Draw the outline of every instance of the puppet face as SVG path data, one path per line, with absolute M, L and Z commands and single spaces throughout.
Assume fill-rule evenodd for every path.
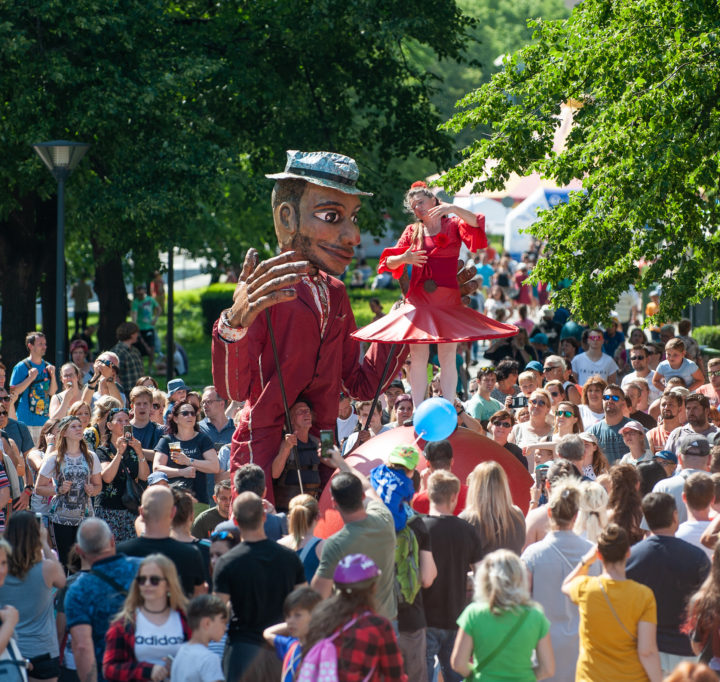
M 281 247 L 285 250 L 292 249 L 296 251 L 298 260 L 307 260 L 317 269 L 333 275 L 340 275 L 350 263 L 354 255 L 354 249 L 360 242 L 360 234 L 357 225 L 357 215 L 361 205 L 359 196 L 346 194 L 340 191 L 307 182 L 298 206 L 285 202 L 276 207 L 274 216 L 276 231 Z

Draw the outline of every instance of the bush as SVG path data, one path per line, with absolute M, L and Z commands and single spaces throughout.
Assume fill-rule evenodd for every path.
M 228 308 L 232 305 L 232 298 L 236 285 L 232 283 L 212 284 L 200 294 L 200 304 L 202 312 L 203 322 L 203 331 L 207 336 L 211 336 L 214 323 L 219 317 L 222 311 Z
M 702 346 L 707 346 L 716 349 L 720 349 L 720 326 L 700 326 L 692 330 L 692 337 Z

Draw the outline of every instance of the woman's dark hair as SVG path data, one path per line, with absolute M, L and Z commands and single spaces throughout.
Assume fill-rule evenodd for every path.
M 655 483 L 668 477 L 664 467 L 654 460 L 638 462 L 637 471 L 640 478 L 640 495 L 642 499 L 653 490 Z
M 45 452 L 48 446 L 47 441 L 47 435 L 56 427 L 60 420 L 58 419 L 48 419 L 45 423 L 41 429 L 40 435 L 38 443 L 38 450 Z
M 504 359 L 496 366 L 496 377 L 498 382 L 503 381 L 513 374 L 519 374 L 520 370 L 519 362 L 509 359 Z
M 197 417 L 197 408 L 190 402 L 187 399 L 183 401 L 175 403 L 172 408 L 168 420 L 168 428 L 170 433 L 174 435 L 178 434 L 177 422 L 178 412 L 185 406 L 190 406 L 195 412 Z M 200 431 L 197 423 L 197 419 L 193 423 L 193 427 L 195 431 Z
M 630 544 L 628 533 L 621 526 L 616 523 L 610 523 L 601 533 L 598 539 L 598 550 L 604 563 L 617 563 L 625 560 Z
M 714 549 L 710 571 L 705 581 L 699 589 L 689 600 L 687 620 L 682 630 L 689 634 L 694 631 L 696 640 L 704 644 L 711 638 L 713 653 L 717 652 L 720 644 L 720 636 L 718 632 L 720 625 L 720 542 L 718 542 Z
M 635 466 L 628 463 L 626 464 L 619 464 L 611 468 L 609 474 L 611 478 L 611 490 L 608 503 L 608 510 L 612 515 L 613 522 L 627 531 L 632 545 L 642 540 L 644 534 L 640 528 L 642 516 L 641 496 L 638 489 L 640 477 Z
M 12 513 L 8 520 L 4 536 L 12 548 L 12 553 L 8 558 L 9 574 L 23 580 L 32 567 L 42 559 L 42 552 L 40 528 L 40 523 L 33 513 L 26 511 Z
M 181 527 L 185 525 L 189 519 L 193 517 L 194 511 L 194 504 L 191 496 L 186 492 L 173 487 L 171 490 L 173 495 L 175 508 L 175 514 L 172 520 L 173 527 Z

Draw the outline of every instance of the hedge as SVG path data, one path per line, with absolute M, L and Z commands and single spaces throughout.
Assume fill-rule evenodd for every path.
M 702 346 L 707 346 L 716 349 L 720 349 L 720 326 L 699 326 L 692 330 L 692 337 Z
M 211 336 L 214 323 L 219 317 L 222 311 L 232 306 L 233 296 L 236 285 L 232 283 L 219 283 L 210 285 L 200 296 L 200 301 L 203 319 L 203 330 L 207 336 Z

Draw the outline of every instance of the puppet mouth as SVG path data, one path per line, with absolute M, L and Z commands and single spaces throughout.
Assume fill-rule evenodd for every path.
M 348 264 L 351 262 L 354 256 L 354 248 L 346 249 L 347 248 L 329 246 L 325 245 L 320 247 L 328 253 L 333 257 L 339 260 L 344 261 Z

